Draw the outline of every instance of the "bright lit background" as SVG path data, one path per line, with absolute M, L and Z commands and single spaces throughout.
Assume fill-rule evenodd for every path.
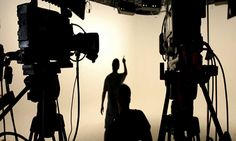
M 85 59 L 80 62 L 80 95 L 81 99 L 80 110 L 80 122 L 77 140 L 84 141 L 102 141 L 104 129 L 104 117 L 100 113 L 101 98 L 103 85 L 106 75 L 112 71 L 111 67 L 111 63 L 114 58 L 118 58 L 121 60 L 124 55 L 127 61 L 128 75 L 125 81 L 131 88 L 132 94 L 131 108 L 135 108 L 143 110 L 152 126 L 151 131 L 153 136 L 153 140 L 157 140 L 165 93 L 165 88 L 164 81 L 159 79 L 159 63 L 163 61 L 158 48 L 159 42 L 158 37 L 160 32 L 164 14 L 163 13 L 153 16 L 147 16 L 137 15 L 133 16 L 121 15 L 114 8 L 91 2 L 91 13 L 86 12 L 85 20 L 82 20 L 78 17 L 74 15 L 70 22 L 80 25 L 87 32 L 98 32 L 100 37 L 100 47 L 99 56 L 94 64 L 90 60 Z M 210 44 L 220 59 L 226 75 L 229 101 L 230 123 L 230 128 L 232 140 L 236 140 L 236 109 L 234 104 L 236 88 L 235 86 L 236 82 L 236 68 L 234 64 L 236 49 L 234 41 L 236 36 L 236 18 L 227 19 L 227 5 L 221 6 L 210 6 Z M 0 43 L 4 45 L 5 52 L 14 51 L 18 50 L 17 31 L 18 30 L 16 5 L 26 2 L 30 2 L 23 0 L 0 0 Z M 69 133 L 70 129 L 70 110 L 74 79 L 75 79 L 75 67 L 63 70 L 59 75 L 61 87 L 61 92 L 59 98 L 60 110 L 64 117 L 66 131 Z M 36 113 L 36 103 L 27 100 L 26 94 L 17 104 L 14 108 L 17 129 L 18 133 L 23 135 L 28 138 L 31 122 Z M 198 98 L 195 101 L 195 115 L 200 119 L 201 133 L 202 140 L 205 140 L 206 128 L 206 103 L 199 88 Z M 219 106 L 218 104 L 219 117 L 223 130 L 226 131 L 225 100 L 223 86 L 222 74 L 219 72 L 218 92 Z M 11 88 L 16 96 L 24 87 L 24 81 L 25 76 L 22 75 L 22 66 L 12 61 L 13 73 L 13 81 Z M 77 114 L 77 98 L 75 96 L 73 118 L 73 129 L 75 129 Z M 206 36 L 207 26 L 206 19 L 202 19 L 202 34 L 206 42 Z M 12 130 L 11 118 L 7 114 L 7 131 Z M 53 9 L 54 6 L 41 2 L 44 7 Z M 4 131 L 1 121 L 0 132 Z M 123 71 L 123 66 L 121 65 L 120 73 Z M 81 32 L 77 27 L 76 32 Z

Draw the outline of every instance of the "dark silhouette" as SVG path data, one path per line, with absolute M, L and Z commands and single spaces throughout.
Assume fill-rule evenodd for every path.
M 122 84 L 119 89 L 117 100 L 119 112 L 119 115 L 116 120 L 114 120 L 110 127 L 107 131 L 107 135 L 105 139 L 107 141 L 152 141 L 152 138 L 150 130 L 151 127 L 146 117 L 142 111 L 140 110 L 134 109 L 130 109 L 129 106 L 131 98 L 131 91 L 129 87 L 125 84 Z
M 106 132 L 110 125 L 113 121 L 118 115 L 118 107 L 116 101 L 119 87 L 123 82 L 125 79 L 127 75 L 127 72 L 126 61 L 124 57 L 122 60 L 124 67 L 124 72 L 122 73 L 118 73 L 118 70 L 120 66 L 119 60 L 116 58 L 115 58 L 112 63 L 112 73 L 111 73 L 106 77 L 102 94 L 101 110 L 101 114 L 103 114 L 104 110 L 104 101 L 107 93 L 108 93 L 107 100 L 107 107 L 105 121 L 105 132 L 104 136 L 106 136 Z

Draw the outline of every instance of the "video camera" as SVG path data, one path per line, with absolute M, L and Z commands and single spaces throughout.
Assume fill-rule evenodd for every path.
M 73 2 L 72 1 L 62 2 L 52 1 L 51 3 L 61 7 L 61 12 L 54 11 L 38 7 L 36 3 L 32 1 L 29 3 L 22 4 L 17 6 L 18 26 L 19 24 L 18 36 L 19 46 L 20 50 L 17 53 L 17 60 L 19 64 L 24 64 L 23 68 L 31 68 L 36 65 L 45 64 L 49 63 L 56 64 L 57 67 L 62 68 L 73 67 L 70 58 L 73 54 L 73 52 L 82 53 L 86 55 L 86 57 L 94 63 L 98 56 L 99 48 L 99 37 L 98 33 L 79 33 L 75 35 L 73 32 L 73 24 L 71 24 L 69 19 L 73 13 L 68 9 L 74 10 L 77 15 L 81 18 L 84 19 L 84 15 L 83 11 L 86 3 L 81 0 L 79 4 L 79 10 L 75 10 L 76 8 L 72 6 Z M 31 72 L 24 69 L 24 74 L 28 74 Z

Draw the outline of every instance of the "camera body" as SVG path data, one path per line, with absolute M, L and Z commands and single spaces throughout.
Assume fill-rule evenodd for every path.
M 27 4 L 18 5 L 17 8 L 18 23 L 19 27 L 18 34 L 19 47 L 21 51 L 21 58 L 20 63 L 29 64 L 33 64 L 36 62 L 41 62 L 43 63 L 50 60 L 56 60 L 60 67 L 70 67 L 71 65 L 69 61 L 70 55 L 70 50 L 72 42 L 73 30 L 71 25 L 70 25 L 68 17 L 55 11 L 53 11 L 37 7 L 30 3 L 25 3 Z
M 26 69 L 31 67 L 27 67 L 41 64 L 55 63 L 58 68 L 63 68 L 74 67 L 70 59 L 73 54 L 73 52 L 77 52 L 85 54 L 87 58 L 95 62 L 98 56 L 99 48 L 99 37 L 97 33 L 79 33 L 76 35 L 74 35 L 73 30 L 73 26 L 70 22 L 69 17 L 72 13 L 68 9 L 64 9 L 64 13 L 61 13 L 54 11 L 38 7 L 32 3 L 26 3 L 17 6 L 18 25 L 19 25 L 18 35 L 19 49 L 20 47 L 18 63 L 24 64 Z M 24 73 L 28 75 L 28 72 Z

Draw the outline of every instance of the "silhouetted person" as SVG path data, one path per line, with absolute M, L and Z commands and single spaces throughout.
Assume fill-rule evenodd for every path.
M 142 111 L 140 110 L 134 109 L 130 109 L 129 106 L 131 98 L 131 91 L 130 89 L 126 84 L 122 84 L 119 89 L 119 93 L 117 99 L 118 107 L 119 111 L 119 115 L 116 119 L 111 125 L 107 132 L 107 136 L 106 141 L 152 141 L 152 136 L 150 130 L 151 127 L 146 117 Z
M 122 63 L 123 61 L 124 68 L 124 72 L 122 73 L 118 73 L 118 70 L 120 66 L 119 60 L 116 58 L 115 58 L 112 63 L 112 73 L 109 74 L 105 79 L 102 95 L 101 110 L 101 114 L 103 114 L 104 110 L 104 102 L 106 95 L 107 94 L 108 94 L 107 99 L 107 107 L 105 121 L 105 131 L 104 138 L 106 138 L 106 132 L 110 125 L 113 121 L 118 115 L 118 107 L 116 102 L 118 91 L 118 90 L 120 86 L 126 78 L 127 74 L 126 60 L 123 57 Z

